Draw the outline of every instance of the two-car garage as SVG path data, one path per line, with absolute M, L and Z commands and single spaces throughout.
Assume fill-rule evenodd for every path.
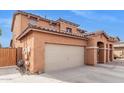
M 51 44 L 45 44 L 45 72 L 54 71 L 61 70 L 74 67 L 82 66 L 84 63 L 84 47 L 78 46 L 67 45 Z

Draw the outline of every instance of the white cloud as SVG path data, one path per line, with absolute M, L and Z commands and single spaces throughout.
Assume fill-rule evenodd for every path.
M 92 17 L 91 14 L 92 16 L 94 12 L 90 11 L 87 11 L 83 10 L 85 11 L 77 10 L 73 10 L 71 11 L 77 15 L 85 17 L 89 19 L 93 18 Z
M 104 21 L 111 22 L 115 22 L 124 23 L 123 21 L 116 17 L 111 15 L 103 14 L 97 13 L 94 11 L 87 11 L 83 10 L 85 11 L 81 10 L 73 10 L 72 12 L 77 15 L 84 17 L 90 20 L 99 21 Z

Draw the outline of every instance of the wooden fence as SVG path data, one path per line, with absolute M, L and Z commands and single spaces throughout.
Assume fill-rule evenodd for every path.
M 17 57 L 17 49 L 15 48 L 0 48 L 0 67 L 7 66 L 9 66 L 16 65 Z

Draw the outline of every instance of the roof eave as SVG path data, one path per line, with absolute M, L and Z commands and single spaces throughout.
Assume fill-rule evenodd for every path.
M 60 18 L 56 21 L 59 22 L 59 21 L 63 22 L 73 25 L 77 27 L 81 26 L 80 25 L 67 20 Z
M 87 40 L 89 38 L 84 37 L 72 36 L 68 34 L 61 33 L 57 33 L 48 31 L 42 31 L 44 33 L 46 33 L 58 35 L 69 37 L 81 39 L 83 39 Z M 31 31 L 34 31 L 41 32 L 41 31 L 41 30 L 33 28 L 27 28 L 24 32 L 19 35 L 16 39 L 19 40 L 23 38 L 25 36 Z

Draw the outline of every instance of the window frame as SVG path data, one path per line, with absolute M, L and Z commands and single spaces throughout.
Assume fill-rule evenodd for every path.
M 66 27 L 66 32 L 71 33 L 72 33 L 72 28 Z

